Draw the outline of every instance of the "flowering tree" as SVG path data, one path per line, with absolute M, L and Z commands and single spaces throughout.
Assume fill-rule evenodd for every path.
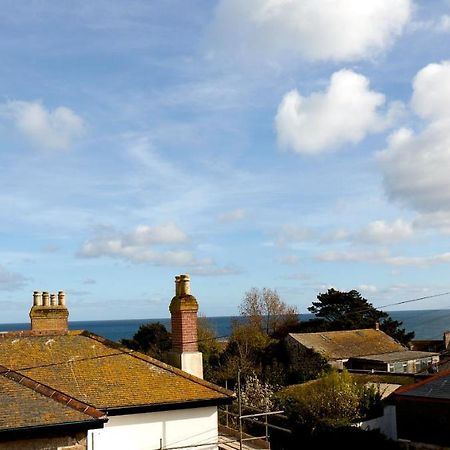
M 241 388 L 241 401 L 244 406 L 251 406 L 259 409 L 263 411 L 271 411 L 274 407 L 274 397 L 275 387 L 266 382 L 262 382 L 254 372 L 248 376 Z

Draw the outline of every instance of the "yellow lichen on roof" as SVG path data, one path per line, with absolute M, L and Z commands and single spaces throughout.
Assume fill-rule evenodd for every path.
M 0 416 L 0 430 L 16 428 L 61 424 L 73 422 L 93 422 L 93 418 L 81 412 L 64 405 L 42 395 L 10 379 L 0 376 L 0 397 L 1 401 Z
M 119 407 L 173 403 L 226 398 L 230 396 L 229 392 L 177 370 L 146 356 L 120 347 L 114 343 L 88 333 L 72 332 L 67 335 L 46 337 L 3 337 L 0 341 L 0 363 L 17 371 L 39 382 L 49 384 L 54 388 L 100 409 Z
M 330 360 L 341 359 L 346 359 L 351 357 L 364 356 L 374 354 L 390 353 L 397 351 L 403 351 L 407 349 L 382 331 L 373 329 L 360 329 L 358 330 L 351 330 L 311 333 L 295 333 L 289 334 L 293 339 L 305 347 L 312 349 L 326 358 Z

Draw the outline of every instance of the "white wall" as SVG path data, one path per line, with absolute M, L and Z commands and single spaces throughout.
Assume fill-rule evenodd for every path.
M 109 421 L 105 424 L 105 428 L 88 432 L 88 450 L 158 450 L 160 446 L 160 439 L 162 439 L 162 447 L 165 449 L 205 443 L 216 443 L 218 439 L 217 407 L 202 407 L 189 409 L 147 413 L 109 417 Z M 192 448 L 192 450 L 210 450 L 217 449 L 217 444 Z
M 396 411 L 394 405 L 388 405 L 384 407 L 383 416 L 360 423 L 359 426 L 364 430 L 373 430 L 377 429 L 387 437 L 396 441 L 397 437 L 396 416 Z

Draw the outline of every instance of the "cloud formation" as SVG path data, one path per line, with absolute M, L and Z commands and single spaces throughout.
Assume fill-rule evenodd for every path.
M 450 178 L 448 172 L 450 165 L 450 60 L 437 64 L 429 64 L 418 72 L 413 83 L 413 93 L 411 101 L 412 110 L 423 120 L 422 130 L 417 132 L 408 128 L 401 128 L 397 130 L 389 137 L 387 147 L 377 155 L 383 172 L 385 188 L 389 197 L 422 213 L 431 213 L 439 211 L 450 211 Z
M 0 265 L 0 290 L 7 291 L 11 291 L 16 290 L 21 288 L 25 285 L 27 280 L 25 277 L 18 273 L 8 271 L 7 269 Z
M 221 223 L 232 223 L 240 221 L 246 218 L 247 214 L 246 210 L 242 208 L 238 208 L 231 211 L 225 212 L 219 215 L 217 220 Z
M 450 263 L 450 252 L 446 252 L 427 256 L 395 256 L 386 251 L 369 252 L 365 251 L 360 252 L 350 251 L 343 252 L 339 251 L 329 251 L 316 256 L 315 260 L 326 262 L 355 262 L 378 263 L 396 266 L 409 266 L 424 267 L 439 264 L 446 264 Z
M 82 118 L 69 108 L 62 106 L 56 108 L 52 110 L 47 109 L 39 102 L 11 101 L 2 105 L 1 108 L 5 115 L 11 119 L 18 130 L 34 145 L 43 149 L 56 150 L 64 150 L 69 148 L 73 143 L 77 139 L 83 135 L 85 131 L 85 125 Z
M 391 223 L 382 220 L 378 220 L 370 223 L 354 236 L 355 240 L 362 242 L 378 244 L 386 244 L 396 242 L 400 240 L 409 238 L 413 236 L 414 232 L 412 224 L 406 222 L 401 219 L 398 219 Z
M 188 238 L 186 234 L 173 223 L 169 223 L 155 226 L 141 225 L 136 226 L 130 233 L 119 233 L 113 232 L 87 240 L 83 243 L 79 251 L 79 256 L 90 258 L 102 257 L 103 256 L 116 257 L 135 262 L 149 262 L 158 265 L 192 265 L 197 263 L 191 252 L 183 250 L 176 250 L 168 249 L 158 250 L 154 247 L 161 245 L 176 244 L 187 242 Z
M 385 103 L 385 95 L 369 89 L 369 81 L 366 77 L 351 70 L 343 69 L 333 74 L 325 92 L 315 92 L 306 97 L 302 96 L 297 90 L 292 90 L 285 95 L 278 108 L 275 123 L 279 145 L 285 149 L 304 154 L 315 154 L 335 149 L 346 143 L 356 144 L 364 139 L 368 134 L 383 130 L 389 125 L 398 105 L 394 104 L 385 116 L 379 110 Z
M 213 31 L 220 44 L 241 55 L 256 55 L 257 57 L 290 58 L 297 56 L 311 60 L 324 60 L 345 61 L 368 58 L 388 48 L 401 33 L 411 14 L 412 5 L 410 0 L 338 0 L 334 1 L 324 0 L 221 0 L 217 8 Z

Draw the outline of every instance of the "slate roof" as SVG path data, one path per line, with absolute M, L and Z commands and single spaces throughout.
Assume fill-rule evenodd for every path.
M 53 425 L 82 424 L 90 428 L 95 424 L 105 421 L 106 417 L 103 413 L 88 405 L 36 382 L 4 367 L 0 367 L 0 432 L 22 429 L 30 429 Z
M 229 402 L 232 398 L 232 393 L 209 382 L 202 380 L 140 353 L 132 351 L 104 338 L 85 331 L 69 331 L 66 335 L 36 336 L 31 333 L 22 332 L 0 333 L 0 364 L 12 369 L 41 383 L 48 384 L 53 388 L 101 410 L 110 410 L 116 408 L 128 408 L 148 406 L 164 406 L 207 401 L 218 404 L 222 401 Z
M 352 357 L 356 357 L 395 352 L 404 352 L 406 348 L 382 331 L 373 329 L 360 329 L 356 330 L 350 330 L 312 333 L 292 333 L 288 335 L 300 344 L 307 348 L 312 349 L 324 357 L 329 360 L 347 359 Z
M 432 356 L 439 355 L 439 353 L 433 352 L 413 351 L 405 350 L 401 351 L 386 353 L 369 355 L 357 357 L 353 359 L 365 360 L 387 362 L 385 363 L 396 361 L 405 361 L 418 359 L 431 357 Z
M 417 383 L 399 388 L 396 392 L 395 396 L 403 397 L 426 399 L 435 399 L 441 401 L 450 402 L 450 370 L 447 370 Z

